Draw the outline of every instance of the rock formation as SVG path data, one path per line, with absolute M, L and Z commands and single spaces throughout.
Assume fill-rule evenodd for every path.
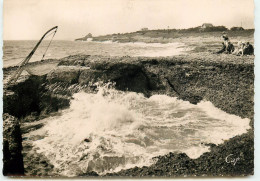
M 18 84 L 10 88 L 14 93 L 11 95 L 4 95 L 4 113 L 8 113 L 26 121 L 33 121 L 49 115 L 50 113 L 69 106 L 69 102 L 72 94 L 81 90 L 90 91 L 95 91 L 94 82 L 115 82 L 115 89 L 126 91 L 133 91 L 141 93 L 148 97 L 155 94 L 164 94 L 188 101 L 195 104 L 202 100 L 206 100 L 210 101 L 217 107 L 229 113 L 237 115 L 244 118 L 246 117 L 251 119 L 251 125 L 253 129 L 254 103 L 254 70 L 253 57 L 222 57 L 210 54 L 206 56 L 196 55 L 191 56 L 180 56 L 164 58 L 128 57 L 109 57 L 82 55 L 76 55 L 63 58 L 56 69 L 52 70 L 48 75 L 39 77 L 31 76 L 25 81 Z M 153 166 L 145 168 L 135 168 L 110 175 L 135 176 L 149 176 L 153 175 L 157 176 L 164 175 L 173 176 L 184 175 L 201 175 L 205 174 L 219 176 L 223 173 L 226 175 L 248 175 L 253 174 L 254 163 L 253 160 L 254 155 L 253 130 L 251 130 L 246 134 L 233 138 L 222 145 L 218 146 L 212 146 L 212 152 L 203 155 L 197 160 L 192 160 L 183 155 L 170 154 L 159 158 L 158 162 Z M 19 131 L 19 123 L 14 117 L 4 114 L 4 135 L 4 175 L 23 174 L 22 160 L 21 154 L 13 150 L 16 148 L 21 151 L 21 135 Z M 229 149 L 235 154 L 239 154 L 241 159 L 245 161 L 233 169 L 228 165 L 223 163 L 222 153 L 229 154 Z M 10 165 L 14 164 L 13 160 L 17 160 L 17 167 L 12 168 Z M 182 165 L 174 167 L 175 161 L 179 163 Z M 85 175 L 97 175 L 94 173 L 86 173 Z M 222 166 L 228 170 L 221 170 Z
M 18 119 L 6 113 L 4 114 L 3 115 L 3 175 L 8 176 L 8 175 L 15 176 L 20 176 L 24 175 L 24 169 L 22 153 L 22 139 L 21 135 L 19 122 Z

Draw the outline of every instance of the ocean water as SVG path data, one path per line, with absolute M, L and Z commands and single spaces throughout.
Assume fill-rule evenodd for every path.
M 62 58 L 70 55 L 81 54 L 95 55 L 118 56 L 146 56 L 150 57 L 165 56 L 171 56 L 180 54 L 184 53 L 188 48 L 182 43 L 170 43 L 166 44 L 156 43 L 119 43 L 109 41 L 105 42 L 69 41 L 54 40 L 51 44 L 44 58 L 45 59 L 58 58 Z M 4 41 L 3 46 L 3 66 L 5 67 L 18 65 L 31 51 L 37 43 L 39 41 L 29 41 L 26 40 L 22 41 Z M 42 42 L 29 62 L 40 61 L 44 53 L 49 42 L 48 40 Z
M 40 135 L 44 138 L 33 141 L 33 149 L 47 157 L 54 166 L 53 170 L 56 174 L 64 176 L 75 176 L 83 173 L 87 171 L 95 171 L 100 174 L 103 174 L 137 166 L 149 166 L 155 162 L 154 157 L 172 152 L 184 152 L 191 158 L 196 158 L 210 150 L 204 143 L 212 143 L 219 144 L 233 137 L 248 132 L 250 119 L 243 119 L 234 115 L 228 114 L 217 108 L 210 102 L 206 101 L 202 101 L 196 105 L 164 95 L 156 95 L 146 98 L 143 94 L 132 92 L 123 92 L 104 86 L 99 88 L 97 93 L 89 93 L 81 92 L 74 94 L 71 103 L 70 108 L 62 111 L 59 115 L 44 119 L 45 126 L 40 129 L 30 133 L 27 137 Z

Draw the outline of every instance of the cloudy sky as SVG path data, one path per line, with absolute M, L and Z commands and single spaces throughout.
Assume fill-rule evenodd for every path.
M 50 28 L 57 25 L 59 26 L 55 39 L 73 39 L 84 36 L 90 32 L 94 35 L 101 35 L 114 33 L 129 32 L 135 31 L 145 27 L 152 29 L 166 29 L 169 25 L 169 28 L 186 28 L 198 26 L 204 23 L 213 23 L 213 25 L 223 25 L 229 28 L 233 26 L 239 26 L 241 25 L 245 28 L 254 28 L 254 0 L 4 0 L 3 15 L 4 18 L 3 27 L 4 32 L 3 37 L 4 40 L 16 40 L 38 39 Z

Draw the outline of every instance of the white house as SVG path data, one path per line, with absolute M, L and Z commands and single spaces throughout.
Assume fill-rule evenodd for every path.
M 212 27 L 214 26 L 210 23 L 206 23 L 202 24 L 201 28 L 203 29 L 207 28 Z

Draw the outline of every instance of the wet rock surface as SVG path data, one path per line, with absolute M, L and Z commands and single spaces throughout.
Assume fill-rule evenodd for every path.
M 203 176 L 215 176 L 219 177 L 226 176 L 243 176 L 252 175 L 254 172 L 254 149 L 253 134 L 251 129 L 250 134 L 245 134 L 241 136 L 237 136 L 229 140 L 222 144 L 217 146 L 213 144 L 210 144 L 211 148 L 210 152 L 205 153 L 196 159 L 191 159 L 184 153 L 170 153 L 164 156 L 160 156 L 154 159 L 157 159 L 156 163 L 149 167 L 144 167 L 140 168 L 136 167 L 131 169 L 123 170 L 117 173 L 112 173 L 105 175 L 111 177 L 116 176 L 139 177 L 149 177 L 153 176 L 158 177 L 180 177 Z
M 207 100 L 213 103 L 217 107 L 229 113 L 237 115 L 243 118 L 247 117 L 251 119 L 251 125 L 253 128 L 254 104 L 254 66 L 253 64 L 254 56 L 242 57 L 221 55 L 221 56 L 214 55 L 202 56 L 199 54 L 193 54 L 189 56 L 181 56 L 162 58 L 128 57 L 109 57 L 82 55 L 69 56 L 59 60 L 59 64 L 57 68 L 52 71 L 46 76 L 37 77 L 31 76 L 25 81 L 18 84 L 11 88 L 14 94 L 10 95 L 4 95 L 4 112 L 15 116 L 25 122 L 32 122 L 43 118 L 61 109 L 69 106 L 69 101 L 73 94 L 82 90 L 87 91 L 95 91 L 94 82 L 115 82 L 115 88 L 124 91 L 133 91 L 142 93 L 147 96 L 158 94 L 164 94 L 188 101 L 195 104 L 202 100 Z M 254 156 L 253 129 L 247 133 L 233 138 L 220 145 L 211 145 L 211 152 L 203 154 L 199 159 L 189 159 L 186 154 L 170 153 L 167 155 L 156 158 L 157 162 L 150 167 L 134 168 L 107 175 L 108 176 L 202 176 L 241 176 L 253 174 L 253 170 L 254 166 L 253 162 Z M 47 175 L 48 169 L 50 173 L 52 168 L 43 169 L 35 167 L 35 174 Z M 236 164 L 226 163 L 225 158 L 231 154 L 235 158 L 239 158 Z M 40 128 L 43 125 L 37 124 L 35 126 L 24 128 L 23 132 L 28 134 L 28 131 Z M 98 176 L 94 172 L 82 174 L 81 176 Z M 27 174 L 31 175 L 32 173 L 27 168 Z
M 82 86 L 91 85 L 97 81 L 108 82 L 115 82 L 117 89 L 125 91 L 128 90 L 143 93 L 148 96 L 159 93 L 177 97 L 195 104 L 204 99 L 212 102 L 217 107 L 229 113 L 253 119 L 253 113 L 254 67 L 250 60 L 252 61 L 252 56 L 248 57 L 244 57 L 244 61 L 249 63 L 242 63 L 241 57 L 233 56 L 233 59 L 237 59 L 237 62 L 232 61 L 228 62 L 220 62 L 210 59 L 220 57 L 209 57 L 209 61 L 206 61 L 207 57 L 201 58 L 196 61 L 197 55 L 193 57 L 196 60 L 192 60 L 191 57 L 184 57 L 180 56 L 168 58 L 153 58 L 113 57 L 115 58 L 97 56 L 81 55 L 76 56 L 70 56 L 65 58 L 60 61 L 60 66 L 77 66 L 73 70 L 64 68 L 63 71 L 55 71 L 54 69 L 55 74 L 49 74 L 47 79 L 51 82 L 62 82 L 67 81 L 77 83 Z M 89 67 L 89 69 L 82 68 L 83 65 Z M 59 79 L 56 78 L 59 73 Z
M 52 112 L 57 112 L 60 108 L 64 108 L 69 106 L 69 100 L 60 96 L 54 95 L 51 91 L 46 88 L 46 76 L 31 76 L 23 82 L 14 85 L 8 88 L 10 90 L 14 93 L 12 94 L 7 94 L 6 95 L 4 91 L 3 101 L 4 105 L 3 109 L 4 113 L 8 113 L 24 121 L 36 121 L 39 117 L 43 117 Z
M 18 119 L 6 113 L 4 114 L 3 115 L 3 175 L 8 176 L 12 175 L 13 176 L 20 176 L 24 175 L 24 167 L 22 153 L 22 139 L 21 135 L 20 126 Z
M 43 139 L 40 137 L 33 136 L 27 137 L 26 135 L 24 136 L 23 137 L 23 152 L 22 152 L 24 160 L 24 167 L 25 175 L 27 176 L 34 177 L 38 177 L 45 176 L 43 177 L 52 176 L 58 176 L 53 173 L 54 166 L 49 162 L 45 155 L 37 153 L 36 151 L 32 149 L 32 142 L 35 140 Z

